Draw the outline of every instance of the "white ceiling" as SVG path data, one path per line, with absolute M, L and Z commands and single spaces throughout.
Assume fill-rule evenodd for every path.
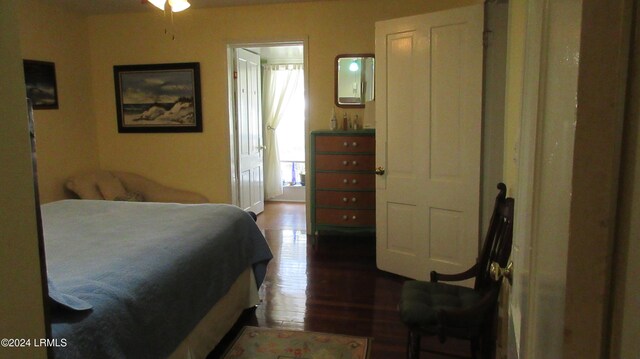
M 69 9 L 89 15 L 94 15 L 116 13 L 124 13 L 150 11 L 156 8 L 146 2 L 146 0 L 40 0 L 46 3 L 61 5 Z M 306 2 L 315 0 L 189 0 L 193 9 L 202 8 L 213 7 L 236 6 L 262 4 L 282 3 L 289 2 Z
M 253 48 L 247 48 L 251 51 L 260 54 L 262 60 L 267 60 L 268 63 L 303 63 L 303 45 L 289 45 L 287 46 L 269 46 Z

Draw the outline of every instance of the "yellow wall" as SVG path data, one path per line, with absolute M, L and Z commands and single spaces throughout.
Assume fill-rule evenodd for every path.
M 12 0 L 0 2 L 0 75 L 0 97 L 3 101 L 0 112 L 0 161 L 2 165 L 0 176 L 0 196 L 2 204 L 0 210 L 0 338 L 43 338 L 45 332 L 41 285 L 39 253 L 36 228 L 35 203 L 25 96 L 25 91 L 17 21 L 14 15 L 17 1 Z M 35 349 L 0 348 L 0 358 L 46 358 L 45 348 Z
M 36 129 L 38 156 L 39 185 L 42 202 L 48 202 L 64 198 L 63 184 L 65 179 L 73 174 L 99 168 L 95 126 L 91 99 L 88 26 L 86 17 L 63 10 L 59 7 L 46 4 L 33 0 L 24 0 L 19 2 L 20 42 L 22 50 L 22 58 L 55 62 L 59 106 L 59 110 L 36 110 L 34 114 Z
M 406 0 L 402 1 L 374 0 L 365 1 L 344 0 L 287 4 L 201 9 L 192 9 L 175 15 L 173 24 L 158 11 L 151 8 L 146 13 L 98 16 L 89 18 L 93 88 L 93 108 L 96 118 L 100 163 L 103 168 L 138 172 L 169 185 L 200 192 L 215 202 L 231 202 L 229 171 L 229 154 L 226 61 L 227 44 L 308 38 L 309 98 L 309 126 L 310 130 L 328 128 L 330 111 L 333 105 L 334 79 L 334 57 L 341 53 L 374 53 L 374 25 L 376 21 L 472 4 L 481 2 L 476 0 L 438 1 Z M 187 62 L 200 62 L 201 68 L 203 124 L 205 132 L 194 134 L 118 134 L 117 129 L 112 65 Z M 175 41 L 163 33 L 166 26 L 175 32 Z

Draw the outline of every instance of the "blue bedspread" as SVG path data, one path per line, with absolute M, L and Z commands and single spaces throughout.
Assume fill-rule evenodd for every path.
M 53 338 L 66 339 L 67 346 L 54 349 L 55 358 L 161 358 L 169 355 L 249 265 L 253 265 L 257 286 L 261 284 L 266 272 L 266 264 L 273 257 L 266 242 L 250 215 L 235 206 L 212 204 L 191 205 L 77 200 L 66 200 L 42 205 L 42 211 L 48 276 L 60 292 L 89 303 L 92 308 L 81 312 L 54 306 L 51 314 Z

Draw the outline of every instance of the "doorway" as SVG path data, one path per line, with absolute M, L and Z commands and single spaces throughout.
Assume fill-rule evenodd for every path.
M 307 81 L 305 61 L 305 41 L 292 41 L 285 43 L 281 42 L 232 45 L 228 46 L 230 135 L 231 153 L 231 188 L 233 204 L 240 205 L 247 203 L 245 186 L 241 172 L 242 164 L 242 136 L 247 135 L 242 127 L 241 88 L 237 81 L 240 77 L 236 53 L 240 51 L 247 51 L 260 57 L 260 135 L 263 140 L 258 146 L 262 152 L 264 175 L 260 194 L 263 200 L 272 201 L 305 202 L 306 146 L 307 118 L 306 95 Z

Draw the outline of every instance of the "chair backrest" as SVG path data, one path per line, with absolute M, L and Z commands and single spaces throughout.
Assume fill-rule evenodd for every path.
M 502 268 L 506 267 L 508 261 L 511 254 L 513 227 L 514 199 L 506 197 L 506 185 L 500 182 L 497 186 L 499 192 L 496 198 L 493 212 L 478 262 L 478 271 L 475 282 L 475 290 L 482 290 L 489 287 L 493 281 L 490 274 L 490 267 L 492 262 L 497 262 Z

